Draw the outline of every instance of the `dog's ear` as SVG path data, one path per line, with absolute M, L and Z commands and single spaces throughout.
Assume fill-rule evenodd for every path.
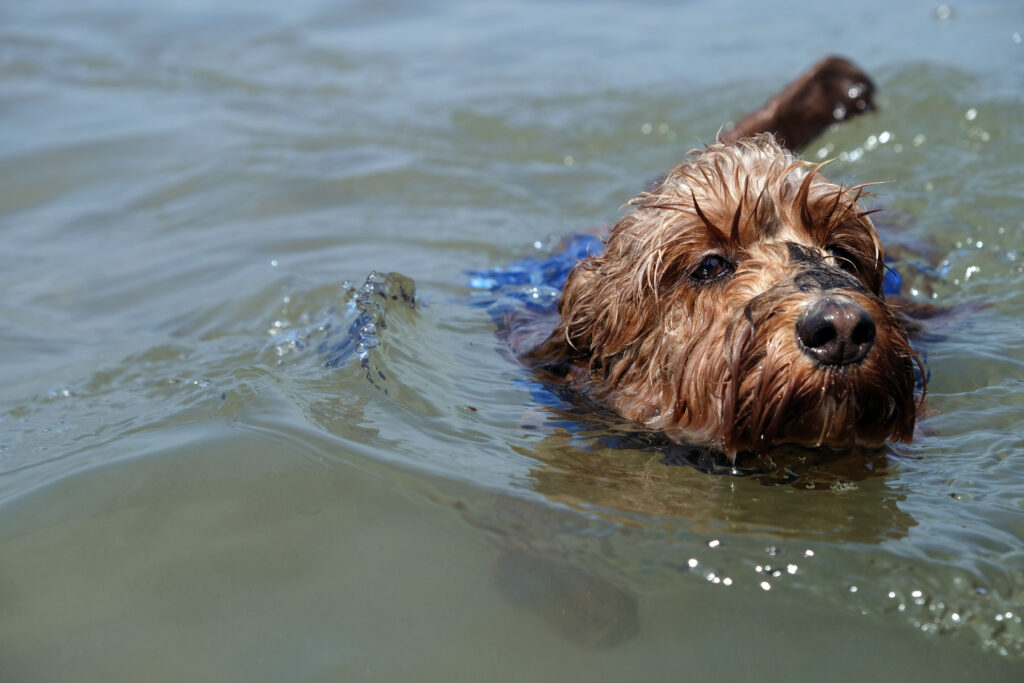
M 596 273 L 601 260 L 599 256 L 582 259 L 571 272 L 564 288 L 558 308 L 562 320 L 545 340 L 524 355 L 524 360 L 537 367 L 544 367 L 558 373 L 557 366 L 588 358 L 591 354 L 592 332 L 597 320 L 596 312 L 600 307 L 597 301 L 601 282 Z

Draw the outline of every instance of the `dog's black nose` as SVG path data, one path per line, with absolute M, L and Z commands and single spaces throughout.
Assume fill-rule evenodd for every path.
M 823 365 L 840 366 L 859 363 L 866 357 L 873 345 L 876 334 L 876 327 L 873 319 L 862 307 L 850 300 L 843 299 L 823 298 L 810 305 L 796 324 L 796 331 L 804 352 Z

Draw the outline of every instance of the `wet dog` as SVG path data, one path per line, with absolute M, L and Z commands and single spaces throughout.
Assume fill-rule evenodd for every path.
M 756 473 L 762 483 L 782 483 L 809 488 L 862 477 L 875 470 L 880 445 L 912 438 L 923 393 L 923 370 L 908 340 L 907 321 L 884 295 L 892 290 L 878 233 L 860 202 L 867 186 L 841 187 L 824 178 L 821 165 L 801 161 L 791 152 L 837 122 L 872 109 L 871 80 L 847 60 L 825 58 L 708 147 L 700 150 L 630 202 L 631 211 L 613 227 L 603 246 L 591 235 L 576 235 L 548 260 L 526 259 L 509 268 L 474 272 L 474 288 L 492 293 L 483 298 L 508 349 L 556 386 L 550 394 L 593 409 L 592 399 L 635 424 L 621 431 L 654 448 L 667 464 L 687 464 L 707 472 Z M 495 580 L 506 598 L 531 610 L 582 647 L 607 648 L 633 636 L 641 626 L 636 598 L 589 564 L 578 567 L 557 537 L 568 525 L 548 506 L 511 498 L 500 500 L 486 526 L 519 531 L 504 536 L 495 560 Z M 712 499 L 675 501 L 675 496 L 629 486 L 618 462 L 587 458 L 583 466 L 556 432 L 533 455 L 552 464 L 533 471 L 536 490 L 563 504 L 582 478 L 587 508 L 635 510 L 713 520 L 718 513 Z M 557 313 L 552 299 L 562 287 Z M 682 447 L 665 444 L 663 434 Z
M 831 449 L 872 448 L 911 439 L 924 390 L 914 388 L 919 365 L 900 314 L 887 304 L 882 287 L 886 269 L 881 242 L 867 212 L 860 205 L 866 185 L 845 188 L 824 178 L 819 165 L 800 160 L 786 148 L 806 143 L 830 124 L 871 108 L 871 81 L 845 59 L 825 59 L 714 144 L 695 152 L 652 188 L 630 201 L 631 212 L 614 225 L 602 253 L 584 259 L 571 271 L 558 308 L 559 322 L 547 339 L 522 354 L 529 363 L 645 428 L 660 431 L 675 442 L 713 447 L 734 460 L 741 451 L 762 455 L 782 444 Z

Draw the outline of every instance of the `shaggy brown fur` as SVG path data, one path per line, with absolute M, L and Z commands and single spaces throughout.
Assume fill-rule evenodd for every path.
M 873 224 L 858 204 L 866 186 L 843 188 L 824 179 L 818 165 L 798 160 L 768 133 L 695 151 L 654 189 L 631 200 L 632 211 L 613 228 L 603 254 L 582 260 L 571 274 L 559 306 L 560 323 L 547 340 L 529 353 L 529 359 L 632 420 L 681 442 L 713 446 L 733 458 L 742 450 L 762 454 L 780 443 L 841 449 L 857 446 L 879 447 L 887 442 L 911 439 L 921 396 L 915 396 L 915 364 L 919 364 L 899 315 L 887 305 L 881 292 L 884 269 L 882 246 Z

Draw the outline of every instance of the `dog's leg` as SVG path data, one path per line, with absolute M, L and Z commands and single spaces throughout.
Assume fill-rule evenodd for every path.
M 844 58 L 831 56 L 821 60 L 759 108 L 745 117 L 733 128 L 721 136 L 722 142 L 732 142 L 741 138 L 763 132 L 771 132 L 782 145 L 797 152 L 830 126 L 874 109 L 873 98 L 875 88 L 870 78 L 856 66 Z

